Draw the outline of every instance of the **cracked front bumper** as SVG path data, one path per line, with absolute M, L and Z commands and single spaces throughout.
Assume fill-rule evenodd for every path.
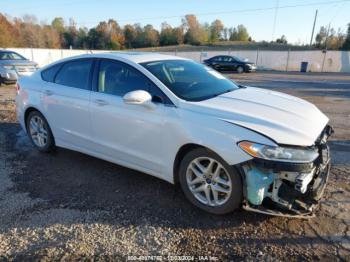
M 244 176 L 245 186 L 245 199 L 243 205 L 244 209 L 265 214 L 278 216 L 299 217 L 307 218 L 312 217 L 320 199 L 321 199 L 328 180 L 330 169 L 330 152 L 327 143 L 327 139 L 332 131 L 332 129 L 325 135 L 321 134 L 320 138 L 316 143 L 319 152 L 319 156 L 314 162 L 302 164 L 268 161 L 255 159 L 246 163 L 240 167 Z

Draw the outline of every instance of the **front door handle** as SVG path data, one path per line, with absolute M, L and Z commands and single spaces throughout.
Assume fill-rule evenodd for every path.
M 102 106 L 108 105 L 108 102 L 104 100 L 100 99 L 96 99 L 95 102 L 97 105 Z
M 53 91 L 49 90 L 45 90 L 45 94 L 48 96 L 49 96 L 53 95 Z

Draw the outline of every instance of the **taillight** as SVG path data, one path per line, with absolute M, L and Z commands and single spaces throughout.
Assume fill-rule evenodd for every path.
M 19 94 L 20 88 L 20 86 L 18 82 L 16 84 L 16 90 L 17 94 Z

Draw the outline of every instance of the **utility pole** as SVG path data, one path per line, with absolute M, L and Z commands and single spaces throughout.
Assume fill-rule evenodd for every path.
M 327 53 L 328 39 L 330 29 L 330 25 L 332 24 L 329 23 L 327 32 L 326 36 L 325 45 L 325 50 L 323 50 L 324 55 L 322 65 L 321 72 L 325 71 L 324 70 L 324 69 L 326 58 Z
M 318 12 L 318 10 L 316 9 L 314 21 L 312 31 L 310 42 L 310 48 L 312 45 L 314 33 L 314 31 L 316 23 Z
M 279 7 L 279 0 L 276 0 L 276 5 L 275 9 L 274 18 L 272 32 L 272 37 L 271 41 L 273 42 L 274 41 L 275 33 L 277 18 L 278 11 Z
M 331 24 L 329 23 L 327 32 L 325 42 L 325 48 L 327 51 L 328 45 L 328 41 L 330 29 Z

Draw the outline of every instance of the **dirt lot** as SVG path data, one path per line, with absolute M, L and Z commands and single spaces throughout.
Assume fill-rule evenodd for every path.
M 329 116 L 336 132 L 331 141 L 333 160 L 330 182 L 316 218 L 307 220 L 272 217 L 241 211 L 225 216 L 215 216 L 207 214 L 191 206 L 178 188 L 150 176 L 82 154 L 59 148 L 54 154 L 42 154 L 35 151 L 15 120 L 14 96 L 15 91 L 13 86 L 0 86 L 0 260 L 20 260 L 34 258 L 46 260 L 63 259 L 99 258 L 103 260 L 118 259 L 125 260 L 127 255 L 170 255 L 209 256 L 216 257 L 218 261 L 233 260 L 285 260 L 287 256 L 292 260 L 350 260 L 350 76 L 334 74 L 310 74 L 255 73 L 239 75 L 235 74 L 229 75 L 241 83 L 263 87 L 290 93 L 306 99 L 314 103 Z

